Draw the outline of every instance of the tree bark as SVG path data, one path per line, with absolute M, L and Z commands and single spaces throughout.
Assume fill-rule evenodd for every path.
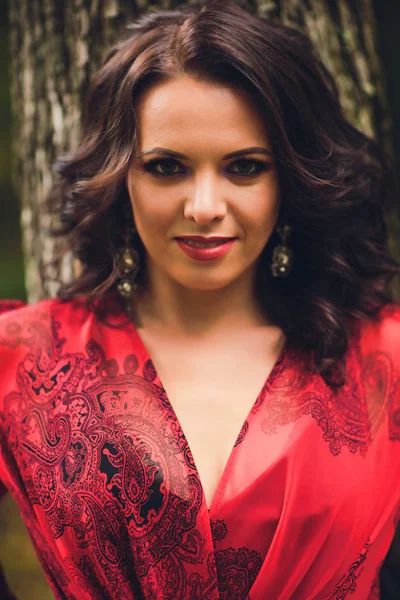
M 56 295 L 58 286 L 52 279 L 67 281 L 73 277 L 75 267 L 71 255 L 67 254 L 55 271 L 42 274 L 39 268 L 42 261 L 48 262 L 62 247 L 62 241 L 52 239 L 45 234 L 50 223 L 42 206 L 52 181 L 52 164 L 58 155 L 76 147 L 79 135 L 80 111 L 91 73 L 99 68 L 105 50 L 120 37 L 126 24 L 151 8 L 172 8 L 186 3 L 181 0 L 77 0 L 73 2 L 59 2 L 55 0 L 11 0 L 9 9 L 11 30 L 13 137 L 13 178 L 20 198 L 27 295 L 30 302 Z M 252 0 L 252 10 L 259 14 L 295 27 L 306 33 L 314 43 L 324 62 L 338 82 L 342 103 L 347 117 L 365 133 L 374 137 L 391 152 L 391 124 L 380 62 L 377 54 L 375 24 L 371 0 Z

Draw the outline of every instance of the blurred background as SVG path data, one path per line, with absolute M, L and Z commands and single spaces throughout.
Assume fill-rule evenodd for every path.
M 18 199 L 12 187 L 10 178 L 11 174 L 11 155 L 10 148 L 11 122 L 9 92 L 9 61 L 7 4 L 6 0 L 0 0 L 0 131 L 0 260 L 0 298 L 8 297 L 25 299 L 25 294 L 23 268 L 23 261 L 19 225 L 19 212 Z
M 0 298 L 12 298 L 26 300 L 26 294 L 24 284 L 24 270 L 19 221 L 19 200 L 12 186 L 11 179 L 11 153 L 10 148 L 12 128 L 9 93 L 9 62 L 7 0 L 0 0 L 0 216 Z M 3 565 L 11 588 L 20 600 L 49 600 L 53 598 L 37 560 L 24 526 L 11 498 L 7 496 L 0 503 L 0 561 Z M 393 120 L 393 140 L 398 164 L 400 153 L 400 46 L 398 28 L 400 20 L 400 3 L 396 0 L 374 0 L 374 6 L 378 27 L 379 51 L 384 67 L 384 74 Z
M 11 122 L 9 88 L 9 60 L 7 2 L 0 0 L 0 274 L 0 298 L 12 298 L 26 300 L 26 294 L 24 284 L 24 270 L 19 223 L 19 202 L 11 182 Z M 4 567 L 9 584 L 19 600 L 52 600 L 54 597 L 45 579 L 22 520 L 10 495 L 6 495 L 0 502 L 0 561 Z

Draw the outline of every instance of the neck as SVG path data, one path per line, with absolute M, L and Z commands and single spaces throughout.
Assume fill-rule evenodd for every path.
M 158 277 L 154 279 L 149 278 L 147 288 L 142 293 L 132 312 L 135 323 L 138 328 L 144 328 L 151 327 L 162 330 L 169 330 L 187 336 L 213 336 L 234 327 L 236 331 L 242 329 L 272 326 L 259 304 L 254 292 L 254 283 L 253 278 L 247 277 L 246 281 L 241 280 L 223 288 L 211 290 L 189 288 Z

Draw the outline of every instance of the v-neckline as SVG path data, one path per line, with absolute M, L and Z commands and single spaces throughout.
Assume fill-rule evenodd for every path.
M 267 376 L 256 398 L 239 430 L 232 448 L 231 448 L 228 459 L 225 465 L 218 483 L 214 492 L 210 507 L 208 504 L 204 489 L 194 456 L 190 447 L 188 440 L 173 406 L 169 399 L 167 392 L 159 375 L 155 364 L 145 344 L 133 322 L 130 318 L 128 325 L 136 337 L 143 354 L 145 358 L 145 362 L 150 361 L 154 370 L 154 380 L 162 390 L 164 395 L 164 400 L 167 404 L 189 452 L 192 458 L 192 461 L 201 490 L 202 494 L 202 499 L 207 510 L 209 516 L 215 515 L 217 509 L 220 505 L 223 498 L 223 494 L 227 485 L 229 475 L 233 467 L 237 454 L 237 443 L 241 433 L 246 423 L 250 424 L 251 417 L 266 387 L 270 388 L 276 381 L 278 375 L 282 372 L 287 354 L 287 344 L 285 339 L 277 358 Z

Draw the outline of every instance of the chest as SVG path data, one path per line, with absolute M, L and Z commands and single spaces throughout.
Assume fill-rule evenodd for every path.
M 282 344 L 282 336 L 277 334 L 268 340 L 262 336 L 254 336 L 241 344 L 219 345 L 194 349 L 186 344 L 157 339 L 141 331 L 141 336 L 149 352 L 162 384 L 189 446 L 202 486 L 208 507 L 210 507 L 214 496 L 239 434 L 279 355 Z

